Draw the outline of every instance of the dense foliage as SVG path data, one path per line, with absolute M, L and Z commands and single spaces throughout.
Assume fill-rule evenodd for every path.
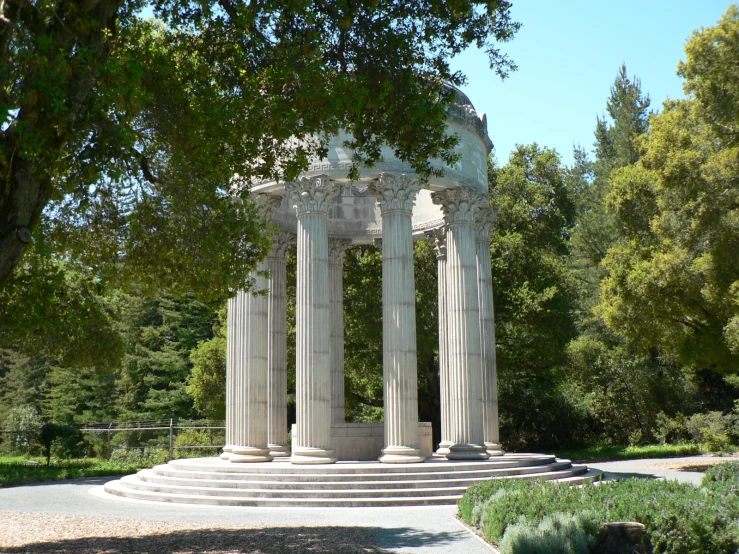
M 687 60 L 679 68 L 688 98 L 666 103 L 661 113 L 654 113 L 638 79 L 621 66 L 605 104 L 606 114 L 595 121 L 594 156 L 576 148 L 574 165 L 566 167 L 556 152 L 539 144 L 520 145 L 501 163 L 492 158 L 488 167 L 491 204 L 499 213 L 491 241 L 496 326 L 501 438 L 508 451 L 555 450 L 598 445 L 598 452 L 622 452 L 627 445 L 674 444 L 682 452 L 729 450 L 739 443 L 738 281 L 736 255 L 739 250 L 739 161 L 736 65 L 739 61 L 739 9 L 731 7 L 716 27 L 696 32 L 686 45 Z M 223 419 L 225 408 L 225 288 L 239 282 L 223 273 L 204 256 L 190 271 L 181 269 L 202 249 L 218 250 L 234 231 L 247 242 L 245 272 L 266 249 L 268 241 L 252 211 L 232 212 L 228 201 L 205 227 L 189 227 L 195 204 L 210 211 L 210 200 L 188 195 L 201 178 L 226 198 L 221 165 L 201 174 L 195 170 L 216 156 L 207 125 L 191 136 L 215 102 L 207 90 L 193 89 L 206 56 L 235 56 L 223 35 L 236 20 L 203 2 L 178 19 L 179 2 L 159 2 L 157 10 L 170 24 L 193 23 L 192 33 L 179 37 L 131 12 L 120 20 L 122 39 L 136 32 L 148 50 L 133 64 L 152 64 L 138 77 L 162 81 L 148 84 L 150 111 L 137 111 L 123 126 L 150 125 L 151 139 L 134 145 L 158 180 L 146 181 L 141 164 L 100 186 L 52 198 L 60 208 L 41 220 L 36 242 L 0 292 L 0 427 L 8 431 L 3 447 L 29 451 L 43 424 L 78 425 L 90 421 L 183 418 Z M 349 421 L 382 420 L 382 256 L 373 245 L 349 248 L 344 265 L 346 416 Z M 310 58 L 304 76 L 336 88 L 323 100 L 290 85 L 287 96 L 303 109 L 335 101 L 322 123 L 360 126 L 361 116 L 331 95 L 344 91 L 376 115 L 384 104 L 390 113 L 420 103 L 425 129 L 434 124 L 440 98 L 427 99 L 429 80 L 393 104 L 387 95 L 398 86 L 380 66 L 380 90 L 353 90 L 367 74 L 360 71 L 319 75 Z M 439 399 L 436 261 L 430 241 L 418 240 L 414 245 L 420 419 L 431 422 L 439 439 Z M 488 15 L 424 2 L 430 42 L 447 45 L 425 54 L 432 58 L 476 40 L 482 24 L 513 30 L 503 2 Z M 376 31 L 359 14 L 374 10 L 379 21 L 396 8 L 410 17 L 423 7 L 360 3 L 340 9 L 359 10 L 346 20 L 348 41 Z M 326 37 L 292 35 L 286 44 L 250 37 L 267 50 L 255 55 L 255 65 L 285 58 L 300 41 L 313 46 L 343 36 L 341 24 Z M 288 399 L 291 419 L 294 415 L 295 254 L 288 254 Z M 118 201 L 103 192 L 125 181 L 148 192 L 122 213 L 106 211 Z M 273 170 L 284 161 L 277 128 L 266 127 L 275 149 L 254 172 Z M 411 138 L 411 129 L 392 130 L 389 119 L 374 130 L 400 150 Z M 456 29 L 433 27 L 447 16 L 476 30 L 461 42 L 449 43 Z M 199 45 L 199 32 L 224 49 L 184 59 L 181 49 Z M 353 60 L 365 46 L 357 42 L 351 48 L 332 43 L 323 53 Z M 289 84 L 283 68 L 267 64 L 264 88 Z M 254 87 L 253 74 L 230 75 L 224 66 L 214 75 L 219 87 L 230 80 Z M 286 9 L 264 2 L 270 15 L 257 25 L 285 24 Z M 286 108 L 275 95 L 264 99 L 265 118 L 283 116 Z M 209 225 L 224 224 L 220 217 L 247 217 L 214 239 Z M 169 105 L 181 127 L 169 128 L 159 119 L 161 105 Z M 240 145 L 256 155 L 264 145 L 253 145 L 250 124 Z M 167 69 L 152 61 L 168 54 L 185 66 Z M 74 453 L 74 439 L 57 439 L 57 452 Z M 191 251 L 178 249 L 187 229 L 196 235 Z M 229 110 L 252 110 L 249 99 L 237 97 Z M 79 159 L 71 165 L 69 183 L 79 183 Z M 194 170 L 192 183 L 176 189 L 185 170 Z M 179 80 L 171 99 L 161 97 L 172 79 Z M 359 155 L 372 159 L 373 140 L 368 139 Z M 431 142 L 403 158 L 419 161 Z M 162 223 L 161 244 L 153 245 L 151 231 Z M 328 25 L 331 18 L 318 10 L 315 25 Z M 129 260 L 128 240 L 143 248 Z M 57 224 L 74 215 L 63 237 Z M 208 299 L 197 293 L 201 286 L 216 292 Z M 105 234 L 118 225 L 115 240 Z M 409 54 L 399 45 L 393 56 Z M 232 112 L 215 112 L 216 121 Z M 398 37 L 411 31 L 401 24 Z M 506 62 L 493 52 L 500 69 Z M 295 110 L 288 121 L 299 125 Z M 169 194 L 173 204 L 158 202 Z M 146 269 L 156 259 L 156 272 Z
M 552 541 L 562 534 L 562 526 L 549 525 L 550 533 L 541 533 L 541 524 L 549 518 L 579 516 L 582 522 L 571 521 L 565 528 L 570 539 L 593 538 L 602 523 L 621 521 L 635 521 L 645 524 L 656 553 L 665 554 L 733 554 L 739 547 L 739 535 L 736 525 L 739 514 L 738 480 L 739 464 L 733 463 L 711 469 L 706 474 L 701 487 L 674 481 L 633 479 L 617 482 L 604 482 L 597 486 L 572 487 L 565 483 L 531 480 L 494 480 L 473 485 L 459 502 L 459 516 L 469 524 L 479 527 L 488 541 L 499 544 L 538 542 L 539 549 L 503 551 L 512 554 L 528 552 L 550 552 L 541 548 L 543 541 Z M 510 531 L 514 536 L 506 538 Z

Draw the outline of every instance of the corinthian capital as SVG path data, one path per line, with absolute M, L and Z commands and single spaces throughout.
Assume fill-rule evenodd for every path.
M 497 209 L 485 206 L 480 206 L 475 216 L 476 236 L 476 242 L 485 242 L 489 243 L 492 231 L 497 214 Z
M 438 260 L 446 259 L 446 225 L 438 228 L 424 232 L 427 238 L 434 241 L 434 251 Z
M 329 205 L 341 192 L 341 185 L 338 183 L 329 179 L 325 174 L 320 176 L 308 178 L 303 177 L 295 181 L 285 183 L 285 188 L 296 211 L 298 216 L 311 213 L 327 214 Z
M 432 199 L 433 203 L 441 207 L 447 225 L 451 225 L 463 223 L 473 223 L 475 218 L 475 213 L 479 204 L 479 193 L 465 187 L 459 187 L 432 193 Z
M 285 258 L 291 246 L 296 243 L 296 234 L 281 230 L 273 235 L 272 240 L 272 245 L 269 257 L 274 258 Z
M 349 239 L 329 239 L 328 244 L 328 254 L 329 264 L 334 265 L 342 265 L 346 249 L 350 247 L 353 242 Z
M 282 200 L 282 196 L 275 196 L 262 193 L 252 195 L 252 198 L 265 218 L 269 220 L 270 217 L 273 210 L 278 208 L 281 204 Z
M 420 189 L 420 182 L 418 178 L 405 175 L 394 175 L 383 172 L 378 179 L 369 185 L 369 191 L 376 196 L 379 205 L 382 213 L 393 211 L 405 211 L 411 214 L 416 194 Z

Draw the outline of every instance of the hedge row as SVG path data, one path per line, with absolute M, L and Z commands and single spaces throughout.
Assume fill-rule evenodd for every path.
M 739 550 L 739 462 L 711 468 L 706 474 L 700 487 L 674 481 L 636 479 L 579 487 L 545 481 L 515 480 L 494 480 L 473 485 L 459 502 L 459 516 L 469 524 L 478 527 L 489 542 L 505 547 L 512 554 L 541 551 L 554 554 L 558 551 L 551 544 L 545 549 L 532 548 L 530 540 L 551 541 L 554 531 L 562 538 L 564 528 L 571 529 L 573 536 L 558 541 L 564 545 L 562 552 L 580 552 L 574 545 L 584 533 L 590 543 L 602 523 L 620 521 L 636 521 L 644 524 L 650 534 L 655 553 L 674 554 L 737 554 Z M 517 542 L 529 544 L 524 550 L 510 547 L 512 541 L 504 539 L 508 530 L 520 537 L 527 534 L 526 527 L 530 536 Z M 544 529 L 540 528 L 546 518 Z

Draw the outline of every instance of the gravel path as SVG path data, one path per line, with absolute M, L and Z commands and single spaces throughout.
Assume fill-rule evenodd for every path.
M 376 546 L 376 538 L 371 530 L 347 527 L 317 527 L 313 528 L 275 527 L 262 528 L 216 527 L 192 524 L 57 514 L 19 512 L 0 512 L 0 552 L 5 553 L 164 553 L 261 554 L 306 552 L 332 554 L 366 553 L 370 554 L 387 552 Z
M 358 553 L 429 554 L 489 554 L 494 551 L 455 520 L 456 506 L 425 507 L 328 509 L 219 507 L 146 502 L 114 497 L 103 492 L 101 485 L 112 478 L 93 478 L 73 481 L 61 481 L 0 489 L 0 553 L 80 553 L 121 554 L 125 553 L 188 554 L 200 553 L 219 554 L 341 554 Z

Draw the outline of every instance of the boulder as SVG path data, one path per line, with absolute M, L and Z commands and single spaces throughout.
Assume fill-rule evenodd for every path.
M 653 551 L 649 536 L 644 525 L 636 522 L 615 522 L 602 525 L 599 531 L 592 554 L 651 554 Z

